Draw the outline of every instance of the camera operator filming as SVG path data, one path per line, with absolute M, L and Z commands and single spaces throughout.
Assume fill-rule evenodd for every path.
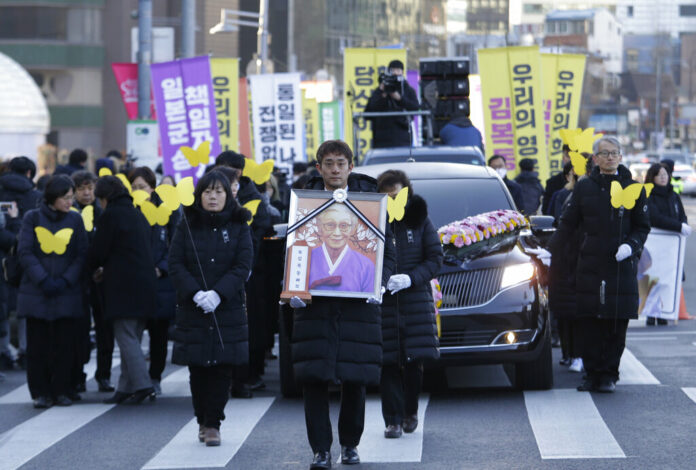
M 364 112 L 378 112 L 413 111 L 420 109 L 416 93 L 406 80 L 404 76 L 404 64 L 398 60 L 392 60 L 389 64 L 387 73 L 380 74 L 379 80 L 380 84 L 378 88 L 374 90 Z M 372 148 L 377 148 L 407 146 L 411 146 L 411 135 L 409 131 L 410 123 L 409 117 L 403 116 L 371 117 L 373 137 Z

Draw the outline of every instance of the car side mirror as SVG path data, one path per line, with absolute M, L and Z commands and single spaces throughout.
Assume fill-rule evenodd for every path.
M 545 246 L 555 231 L 554 223 L 555 221 L 554 217 L 546 215 L 529 216 L 530 228 L 532 233 L 540 242 L 541 246 Z

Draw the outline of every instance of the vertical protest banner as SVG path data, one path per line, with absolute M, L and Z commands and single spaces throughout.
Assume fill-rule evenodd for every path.
M 211 63 L 211 70 L 217 120 L 221 151 L 230 150 L 239 151 L 239 94 L 238 90 L 239 76 L 239 58 L 212 58 Z
M 209 56 L 202 56 L 155 64 L 151 64 L 151 76 L 160 132 L 163 160 L 163 174 L 172 174 L 178 180 L 191 175 L 196 180 L 204 174 L 206 165 L 211 162 L 220 151 L 220 146 Z M 205 141 L 210 142 L 210 155 L 207 161 L 195 161 L 191 163 L 180 150 L 181 146 L 187 146 L 196 149 Z
M 560 129 L 575 129 L 578 125 L 586 58 L 584 54 L 542 54 L 544 101 L 544 113 L 549 112 L 548 125 L 548 147 L 550 174 L 554 175 L 562 170 L 562 148 L 563 144 L 560 134 Z
M 306 90 L 302 90 L 303 115 L 305 134 L 305 146 L 306 160 L 311 162 L 315 157 L 316 151 L 320 143 L 319 124 L 319 107 L 316 98 L 307 98 L 306 94 Z
M 344 52 L 344 139 L 349 145 L 354 146 L 353 112 L 364 112 L 372 93 L 379 85 L 379 74 L 385 71 L 390 61 L 399 60 L 406 64 L 406 49 L 400 49 L 347 48 Z M 352 148 L 357 161 L 361 161 L 367 151 L 371 148 L 372 136 L 371 127 L 364 119 L 360 119 L 357 125 L 359 132 L 358 148 Z
M 129 120 L 138 120 L 138 72 L 136 63 L 111 63 L 112 70 L 118 86 L 127 114 Z M 152 120 L 156 119 L 155 106 L 151 95 L 150 113 Z
M 254 75 L 250 77 L 254 155 L 256 161 L 260 163 L 269 159 L 275 160 L 276 167 L 291 170 L 293 161 L 304 161 L 303 146 L 304 137 L 299 73 Z
M 507 158 L 514 155 L 515 163 L 514 168 L 509 168 L 511 176 L 516 175 L 519 161 L 525 158 L 533 159 L 541 180 L 549 178 L 549 169 L 544 128 L 542 97 L 541 57 L 538 46 L 514 47 L 478 50 L 486 128 L 486 152 L 489 157 L 498 149 L 505 150 Z
M 340 103 L 337 101 L 330 101 L 332 102 L 319 103 L 320 127 L 320 137 L 321 141 L 341 139 L 340 112 Z

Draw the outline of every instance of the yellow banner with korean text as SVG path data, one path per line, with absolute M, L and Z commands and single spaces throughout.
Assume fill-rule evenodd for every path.
M 229 150 L 240 151 L 239 132 L 239 59 L 235 58 L 212 58 L 210 62 L 219 133 L 221 150 Z
M 310 162 L 316 158 L 316 151 L 320 143 L 319 120 L 319 107 L 316 98 L 306 98 L 307 90 L 302 90 L 303 119 L 305 130 L 305 145 L 306 161 Z
M 344 53 L 344 137 L 346 142 L 352 147 L 357 161 L 361 161 L 367 151 L 371 148 L 372 134 L 371 128 L 366 120 L 360 119 L 357 126 L 359 139 L 357 146 L 354 144 L 353 113 L 358 112 L 364 112 L 372 93 L 379 85 L 378 79 L 380 73 L 385 71 L 390 61 L 399 60 L 406 64 L 406 49 L 346 48 Z
M 533 160 L 542 182 L 549 177 L 549 168 L 546 147 L 546 141 L 542 103 L 542 85 L 541 56 L 538 46 L 483 49 L 478 51 L 478 58 L 483 102 L 487 158 L 498 153 L 506 158 L 510 177 L 515 176 L 518 172 L 518 162 L 526 157 Z
M 574 129 L 578 127 L 579 112 L 581 102 L 586 56 L 581 54 L 549 54 L 543 53 L 542 58 L 544 101 L 543 103 L 546 126 L 546 131 L 550 173 L 552 176 L 562 171 L 562 150 L 563 144 L 560 134 L 560 129 Z

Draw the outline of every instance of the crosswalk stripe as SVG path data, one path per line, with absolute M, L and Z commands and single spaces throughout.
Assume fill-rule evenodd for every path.
M 630 350 L 626 348 L 623 353 L 619 368 L 619 385 L 635 385 L 652 384 L 659 385 L 660 383 L 658 379 L 636 358 Z
M 183 397 L 190 396 L 189 371 L 187 367 L 182 367 L 168 375 L 161 381 L 162 395 L 169 397 Z
M 524 396 L 528 416 L 542 459 L 625 458 L 625 455 L 601 416 L 593 401 L 590 393 L 578 392 L 573 389 L 558 389 L 547 391 L 525 391 Z
M 358 449 L 361 462 L 420 462 L 422 457 L 423 437 L 425 414 L 429 401 L 429 394 L 420 395 L 418 407 L 418 428 L 412 433 L 408 434 L 404 433 L 400 439 L 385 439 L 384 434 L 385 427 L 381 409 L 381 400 L 377 398 L 370 398 L 366 399 L 365 416 L 365 426 Z M 340 455 L 338 461 L 340 462 Z
M 32 402 L 32 399 L 27 385 L 26 383 L 3 395 L 0 399 L 0 404 L 19 404 Z M 93 358 L 85 365 L 83 370 L 87 376 L 88 381 L 93 378 L 96 371 L 96 359 Z M 112 361 L 112 367 L 114 368 L 120 366 L 120 359 L 114 358 Z
M 248 400 L 229 400 L 225 408 L 226 420 L 222 422 L 221 431 L 222 444 L 218 447 L 207 447 L 197 440 L 198 426 L 195 418 L 188 422 L 160 452 L 142 467 L 142 470 L 159 469 L 200 468 L 216 468 L 225 467 L 238 451 L 251 432 L 273 403 L 275 397 L 261 397 Z
M 46 449 L 101 415 L 113 407 L 115 405 L 95 404 L 82 404 L 78 406 L 64 407 L 53 407 L 5 432 L 0 437 L 0 470 L 16 469 L 30 460 Z
M 687 396 L 693 401 L 696 403 L 696 387 L 683 387 L 682 389 Z

